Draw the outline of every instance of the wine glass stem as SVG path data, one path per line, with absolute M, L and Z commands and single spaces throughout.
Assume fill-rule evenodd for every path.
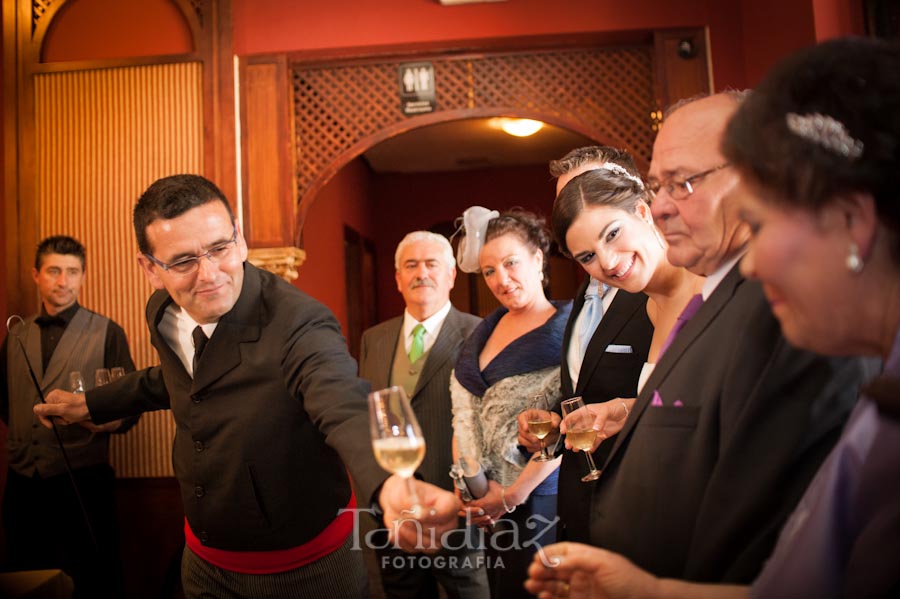
M 405 478 L 410 498 L 411 504 L 411 511 L 417 512 L 420 506 L 419 505 L 420 501 L 415 489 L 415 486 L 413 481 L 413 477 L 407 477 Z
M 540 438 L 540 453 L 542 458 L 548 458 L 549 456 L 547 452 L 547 450 L 544 438 Z
M 584 451 L 583 453 L 587 459 L 589 466 L 591 472 L 595 472 L 598 470 L 592 457 L 591 453 L 588 451 Z

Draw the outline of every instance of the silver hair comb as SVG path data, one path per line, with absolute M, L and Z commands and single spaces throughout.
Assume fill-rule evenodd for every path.
M 597 167 L 600 170 L 607 170 L 612 172 L 635 183 L 640 189 L 644 189 L 644 183 L 637 177 L 628 172 L 625 168 L 618 164 L 611 162 L 605 162 Z
M 821 147 L 851 160 L 855 160 L 862 155 L 864 146 L 862 142 L 852 137 L 845 126 L 833 117 L 817 113 L 802 115 L 789 112 L 786 116 L 786 123 L 789 130 L 796 135 Z

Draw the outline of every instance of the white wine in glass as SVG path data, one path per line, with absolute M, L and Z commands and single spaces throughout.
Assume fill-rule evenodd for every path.
M 403 388 L 397 385 L 389 388 L 371 392 L 368 397 L 371 433 L 374 453 L 377 461 L 385 470 L 403 477 L 406 481 L 412 504 L 409 512 L 416 516 L 420 509 L 419 500 L 413 484 L 413 474 L 421 463 L 425 453 L 425 441 L 418 422 Z
M 541 449 L 540 454 L 534 457 L 532 461 L 541 462 L 552 461 L 553 457 L 549 453 L 546 446 L 545 439 L 553 429 L 549 403 L 546 395 L 542 394 L 538 394 L 531 399 L 530 408 L 535 411 L 527 422 L 528 430 L 540 440 Z
M 599 478 L 601 472 L 595 465 L 591 452 L 592 447 L 597 435 L 597 431 L 593 430 L 593 416 L 586 408 L 581 397 L 576 397 L 561 402 L 563 417 L 566 426 L 566 436 L 569 443 L 574 448 L 581 450 L 587 458 L 590 473 L 581 478 L 582 482 L 590 482 Z
M 69 374 L 69 390 L 73 393 L 77 394 L 81 394 L 85 392 L 85 385 L 83 377 L 80 371 L 71 371 Z
M 104 367 L 99 369 L 95 370 L 95 388 L 102 386 L 110 382 L 110 371 Z

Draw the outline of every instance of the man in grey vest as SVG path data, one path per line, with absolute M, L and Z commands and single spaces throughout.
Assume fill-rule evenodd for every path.
M 138 421 L 138 417 L 97 426 L 86 422 L 83 426 L 58 427 L 77 489 L 77 494 L 66 471 L 65 458 L 53 431 L 41 426 L 31 407 L 40 401 L 30 369 L 45 395 L 52 389 L 70 389 L 70 372 L 81 372 L 86 390 L 94 387 L 96 370 L 120 367 L 127 372 L 135 370 L 124 331 L 117 323 L 78 304 L 78 297 L 85 276 L 85 250 L 82 244 L 68 236 L 48 237 L 38 245 L 32 275 L 42 300 L 40 313 L 14 325 L 0 349 L 0 416 L 8 426 L 8 476 L 3 501 L 3 518 L 10 568 L 17 570 L 63 568 L 74 578 L 76 596 L 93 597 L 121 596 L 123 592 L 115 504 L 114 472 L 108 461 L 109 434 L 126 432 Z
M 362 336 L 360 359 L 360 376 L 370 381 L 374 390 L 397 384 L 404 388 L 418 419 L 426 441 L 427 452 L 418 472 L 424 480 L 451 491 L 453 487 L 449 472 L 452 462 L 452 421 L 449 377 L 463 341 L 481 320 L 475 316 L 457 311 L 450 302 L 449 294 L 455 282 L 456 272 L 452 248 L 444 236 L 426 231 L 415 231 L 405 236 L 398 245 L 395 255 L 395 278 L 406 305 L 404 314 L 366 330 Z M 381 572 L 383 589 L 388 597 L 438 597 L 438 582 L 449 597 L 468 598 L 487 597 L 489 592 L 481 551 L 465 546 L 464 531 L 460 530 L 451 537 L 451 545 L 462 548 L 423 559 L 390 549 L 377 551 L 377 565 Z

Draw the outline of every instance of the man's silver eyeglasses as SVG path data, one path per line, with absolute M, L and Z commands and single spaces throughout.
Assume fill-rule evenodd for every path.
M 670 178 L 661 182 L 654 179 L 650 179 L 647 184 L 648 191 L 655 197 L 661 190 L 665 190 L 668 195 L 675 200 L 681 200 L 685 199 L 694 193 L 694 188 L 697 183 L 709 175 L 730 165 L 728 162 L 723 164 L 690 176 L 685 178 Z
M 237 233 L 235 224 L 232 239 L 211 248 L 203 254 L 195 256 L 186 257 L 170 264 L 165 263 L 159 260 L 150 254 L 144 254 L 148 259 L 168 272 L 181 276 L 192 274 L 196 272 L 199 268 L 200 260 L 205 257 L 211 262 L 216 263 L 228 257 L 232 249 L 237 243 Z

